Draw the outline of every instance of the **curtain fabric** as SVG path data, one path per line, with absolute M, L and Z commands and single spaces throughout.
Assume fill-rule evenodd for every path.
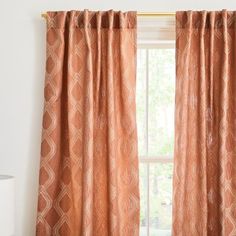
M 46 63 L 45 98 L 41 154 L 40 179 L 37 225 L 37 235 L 44 236 L 54 235 L 75 236 L 83 235 L 90 236 L 131 236 L 139 235 L 139 198 L 138 175 L 137 140 L 135 109 L 136 53 L 136 12 L 92 12 L 86 11 L 54 12 L 47 12 L 47 58 Z
M 196 11 L 176 12 L 176 77 L 175 146 L 174 169 L 173 218 L 173 235 L 184 236 L 200 236 L 209 235 L 216 236 L 221 235 L 225 236 L 236 235 L 236 12 L 229 12 L 225 10 L 216 12 Z

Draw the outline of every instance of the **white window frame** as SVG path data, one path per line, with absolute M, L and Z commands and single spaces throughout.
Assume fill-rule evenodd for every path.
M 138 46 L 137 44 L 138 49 L 146 49 L 146 88 L 150 87 L 149 86 L 149 54 L 148 49 L 153 49 L 168 48 L 172 49 L 175 48 L 175 21 L 174 17 L 138 17 L 137 37 L 138 41 Z M 173 163 L 173 156 L 148 156 L 148 126 L 149 128 L 148 120 L 149 110 L 148 112 L 149 96 L 147 89 L 146 91 L 146 103 L 145 105 L 146 115 L 145 134 L 146 132 L 145 156 L 139 156 L 139 163 L 145 163 L 147 167 L 147 178 L 148 176 L 147 186 L 147 236 L 151 235 L 150 234 L 150 200 L 150 164 L 159 163 Z

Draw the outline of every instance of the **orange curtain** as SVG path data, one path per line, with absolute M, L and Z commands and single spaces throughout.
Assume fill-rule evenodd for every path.
M 176 118 L 174 173 L 173 216 L 173 235 L 180 236 L 222 236 L 236 235 L 236 12 L 224 11 L 210 12 L 203 11 L 197 12 L 177 12 L 176 17 L 176 105 L 175 120 Z
M 86 11 L 54 12 L 47 12 L 47 51 L 44 112 L 41 156 L 40 179 L 37 226 L 37 235 L 44 236 L 54 235 L 75 236 L 83 235 L 90 236 L 139 236 L 139 198 L 138 175 L 137 140 L 135 109 L 136 53 L 136 12 L 92 12 Z

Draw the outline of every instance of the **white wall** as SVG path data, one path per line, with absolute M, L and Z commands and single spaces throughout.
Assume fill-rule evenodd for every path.
M 172 11 L 188 9 L 204 9 L 208 10 L 227 9 L 236 10 L 236 4 L 235 0 L 230 0 L 226 1 L 220 0 L 177 0 L 179 1 L 167 0 L 162 1 L 146 0 L 106 0 L 102 1 L 94 0 L 47 0 L 1 0 L 0 5 L 0 107 L 1 111 L 0 116 L 0 174 L 10 174 L 15 176 L 17 184 L 16 189 L 17 200 L 16 225 L 16 236 L 31 236 L 35 235 L 35 225 L 37 198 L 39 159 L 41 131 L 43 96 L 44 70 L 45 60 L 45 21 L 39 15 L 47 10 L 66 10 L 77 9 L 106 10 L 110 9 L 121 10 L 156 11 Z

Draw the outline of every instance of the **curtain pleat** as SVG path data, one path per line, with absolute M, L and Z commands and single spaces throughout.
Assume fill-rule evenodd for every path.
M 136 58 L 136 12 L 93 12 L 86 10 L 84 11 L 54 12 L 47 12 L 47 47 L 44 112 L 43 123 L 40 170 L 37 227 L 36 235 L 55 235 L 76 236 L 80 235 L 93 236 L 139 236 L 139 196 L 136 119 L 135 114 Z
M 236 109 L 236 82 L 235 78 L 236 72 L 236 13 L 224 10 L 215 12 L 199 11 L 191 11 L 177 12 L 176 17 L 176 99 L 175 122 L 175 146 L 174 169 L 173 198 L 173 235 L 220 236 L 236 235 Z

